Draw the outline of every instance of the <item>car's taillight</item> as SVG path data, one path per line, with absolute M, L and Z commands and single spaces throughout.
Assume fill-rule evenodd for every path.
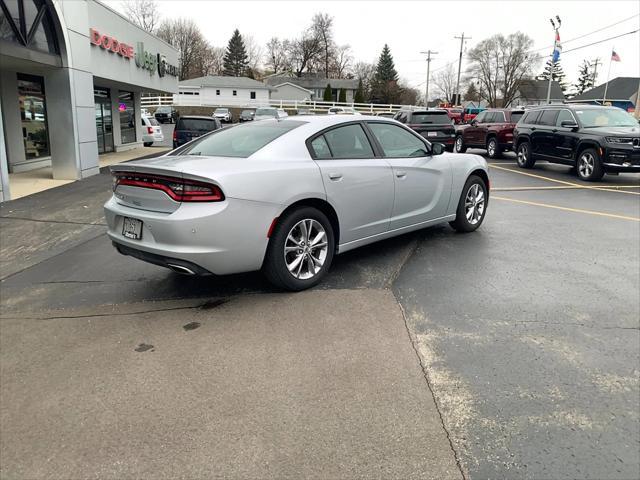
M 176 141 L 177 141 L 177 132 L 174 128 L 173 135 L 173 140 Z
M 214 202 L 223 201 L 225 197 L 220 188 L 216 185 L 198 181 L 164 176 L 152 174 L 121 172 L 114 172 L 113 177 L 113 190 L 115 191 L 119 185 L 153 189 L 162 191 L 175 201 L 182 202 Z
M 148 126 L 147 128 L 148 134 L 153 134 L 153 127 Z

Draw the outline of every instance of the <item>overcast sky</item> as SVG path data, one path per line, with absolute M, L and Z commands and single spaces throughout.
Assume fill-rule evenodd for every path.
M 429 49 L 439 52 L 431 64 L 431 73 L 451 62 L 457 63 L 460 41 L 453 38 L 464 33 L 472 38 L 466 44 L 466 50 L 479 41 L 496 33 L 508 34 L 520 30 L 534 39 L 534 49 L 543 49 L 540 53 L 551 54 L 554 34 L 548 18 L 559 14 L 562 21 L 560 33 L 564 51 L 560 59 L 569 83 L 574 83 L 581 60 L 600 58 L 604 65 L 599 67 L 598 83 L 605 82 L 612 48 L 618 53 L 622 61 L 611 65 L 611 78 L 619 76 L 640 76 L 640 37 L 639 32 L 573 51 L 569 50 L 640 28 L 640 0 L 620 1 L 516 1 L 394 1 L 390 0 L 342 1 L 277 1 L 159 0 L 163 18 L 189 17 L 196 22 L 211 44 L 225 48 L 234 29 L 238 28 L 242 34 L 249 34 L 263 46 L 271 37 L 289 38 L 296 36 L 309 24 L 314 13 L 325 12 L 334 17 L 335 40 L 339 44 L 349 44 L 356 60 L 375 62 L 385 42 L 389 44 L 399 74 L 412 86 L 423 89 L 426 76 L 426 62 L 420 52 Z M 122 12 L 121 1 L 111 0 L 104 2 Z

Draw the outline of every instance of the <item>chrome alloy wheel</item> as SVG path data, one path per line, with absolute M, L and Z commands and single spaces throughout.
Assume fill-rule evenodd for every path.
M 470 187 L 465 198 L 465 212 L 467 220 L 471 225 L 475 225 L 482 219 L 485 208 L 485 195 L 484 191 L 478 183 L 474 183 Z
M 580 157 L 578 164 L 578 170 L 581 177 L 585 178 L 589 178 L 592 174 L 595 168 L 595 159 L 593 155 L 588 152 L 584 152 Z
M 290 273 L 296 278 L 302 280 L 307 280 L 314 277 L 322 268 L 325 262 L 328 251 L 328 240 L 326 232 L 322 225 L 318 221 L 311 219 L 303 219 L 292 227 L 286 238 L 284 249 L 284 256 L 285 262 Z
M 491 158 L 492 157 L 495 155 L 496 151 L 496 143 L 495 139 L 491 139 L 488 144 L 488 154 Z
M 455 141 L 456 152 L 460 152 L 462 148 L 463 144 L 462 136 L 458 136 Z
M 520 166 L 524 166 L 526 163 L 528 159 L 529 152 L 528 151 L 528 145 L 525 143 L 518 148 L 517 157 L 517 162 Z

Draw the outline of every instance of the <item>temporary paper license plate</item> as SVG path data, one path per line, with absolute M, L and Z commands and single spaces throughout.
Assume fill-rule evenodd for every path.
M 438 132 L 427 132 L 427 136 L 432 137 L 438 136 Z
M 124 217 L 123 222 L 123 228 L 122 235 L 128 238 L 137 240 L 141 238 L 142 230 L 142 221 L 128 217 Z

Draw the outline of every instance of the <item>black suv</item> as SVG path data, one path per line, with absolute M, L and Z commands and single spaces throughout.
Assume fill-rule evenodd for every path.
M 174 149 L 181 146 L 195 138 L 202 136 L 212 131 L 223 128 L 221 122 L 218 118 L 202 116 L 183 116 L 185 115 L 179 117 L 173 133 L 173 147 Z
M 174 107 L 168 106 L 160 106 L 155 110 L 154 116 L 157 121 L 161 123 L 175 123 L 178 117 L 178 114 Z
M 395 114 L 394 119 L 403 123 L 424 137 L 432 143 L 436 142 L 444 144 L 447 151 L 453 152 L 455 137 L 455 130 L 453 121 L 449 116 L 447 110 L 441 109 L 402 109 Z
M 620 108 L 595 105 L 575 105 L 551 105 L 528 110 L 517 124 L 514 133 L 518 165 L 522 168 L 532 168 L 537 160 L 541 160 L 574 166 L 579 179 L 589 181 L 599 181 L 605 173 L 640 172 L 640 127 L 637 120 Z

